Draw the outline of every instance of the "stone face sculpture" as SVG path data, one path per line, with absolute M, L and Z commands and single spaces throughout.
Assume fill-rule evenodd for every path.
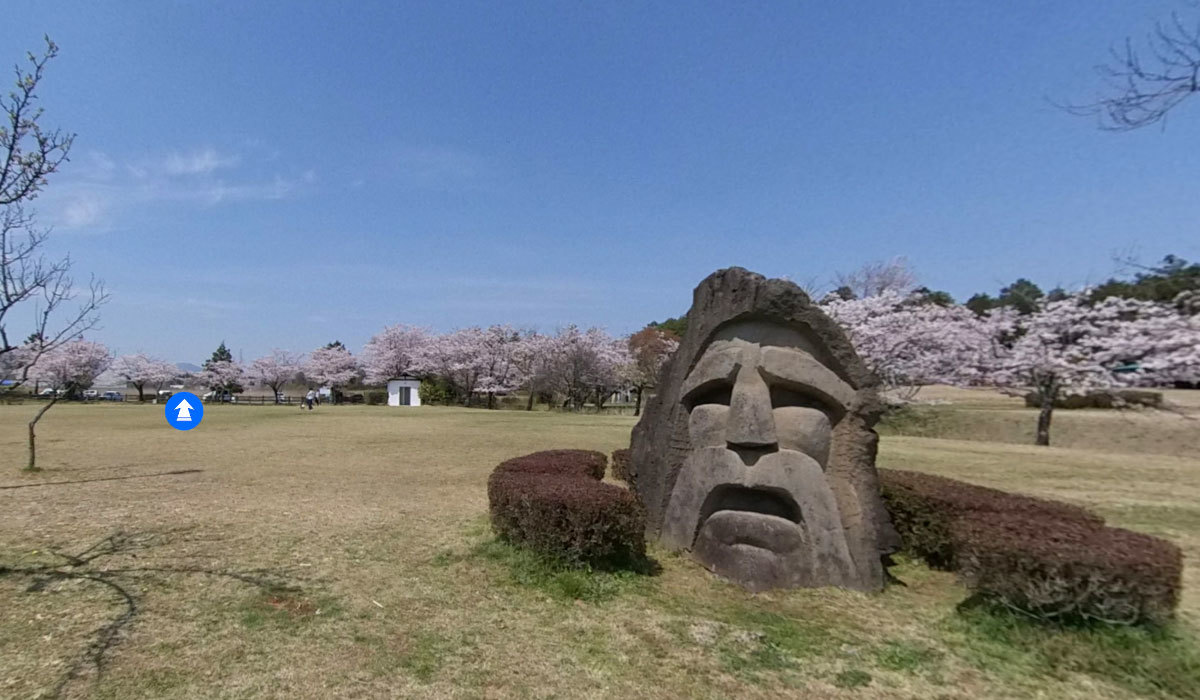
M 860 361 L 840 328 L 793 283 L 730 267 L 710 275 L 696 288 L 685 337 L 660 376 L 657 392 L 633 432 L 631 468 L 634 485 L 648 513 L 648 534 L 673 549 L 686 550 L 713 572 L 753 590 L 830 585 L 878 591 L 884 584 L 883 556 L 899 549 L 899 539 L 882 504 L 874 462 L 877 440 L 873 427 L 880 410 L 873 376 Z

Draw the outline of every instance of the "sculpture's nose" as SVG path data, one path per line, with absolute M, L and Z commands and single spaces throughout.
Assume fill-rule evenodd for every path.
M 764 454 L 777 451 L 778 443 L 768 386 L 754 366 L 743 366 L 739 371 L 732 390 L 726 432 L 726 440 L 729 448 L 741 455 L 745 464 L 752 465 Z

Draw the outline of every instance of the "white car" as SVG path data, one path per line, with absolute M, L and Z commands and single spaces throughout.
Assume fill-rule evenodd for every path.
M 98 398 L 99 394 L 98 390 L 88 389 L 83 392 L 83 398 L 86 400 L 93 400 Z

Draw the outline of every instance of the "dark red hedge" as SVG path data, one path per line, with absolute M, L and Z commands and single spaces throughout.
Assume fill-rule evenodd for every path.
M 951 539 L 950 524 L 956 518 L 970 514 L 982 517 L 986 514 L 1001 513 L 1019 515 L 1028 519 L 1043 519 L 1073 521 L 1098 526 L 1103 525 L 1103 519 L 1083 508 L 1059 502 L 1015 494 L 925 473 L 884 469 L 879 469 L 883 495 L 894 524 L 905 540 L 905 547 L 935 568 L 955 570 L 955 552 Z
M 630 472 L 630 462 L 631 450 L 627 448 L 613 450 L 611 457 L 612 463 L 611 474 L 614 478 L 629 483 L 632 487 L 632 476 Z
M 490 476 L 488 486 L 490 516 L 493 529 L 499 537 L 571 563 L 611 567 L 633 564 L 645 557 L 645 516 L 641 505 L 629 490 L 601 482 L 608 461 L 602 453 L 577 450 L 555 450 L 518 457 L 500 464 Z
M 513 472 L 536 474 L 552 474 L 561 475 L 574 474 L 588 477 L 598 481 L 603 479 L 607 464 L 607 457 L 602 453 L 597 451 L 570 449 L 558 449 L 538 452 L 508 460 L 500 464 L 494 471 Z
M 1178 602 L 1182 580 L 1182 552 L 1173 544 L 1153 536 L 1113 527 L 1097 527 L 1070 521 L 1039 521 L 1009 514 L 996 514 L 988 519 L 962 518 L 952 527 L 959 550 L 959 574 L 970 588 L 1012 607 L 1048 619 L 1082 619 L 1127 624 L 1144 621 L 1164 622 L 1170 618 Z
M 1104 525 L 1103 519 L 1087 510 L 1067 504 L 1008 493 L 932 475 L 881 469 L 880 477 L 884 500 L 908 551 L 934 567 L 955 570 L 970 589 L 982 597 L 1041 618 L 1062 621 L 1093 620 L 1125 624 L 1167 621 L 1178 603 L 1182 579 L 1182 554 L 1177 546 L 1160 538 Z

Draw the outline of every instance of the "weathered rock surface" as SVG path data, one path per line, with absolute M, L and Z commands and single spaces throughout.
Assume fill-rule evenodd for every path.
M 787 587 L 832 585 L 876 591 L 885 583 L 882 556 L 898 549 L 899 540 L 884 509 L 874 464 L 877 440 L 873 427 L 880 411 L 874 378 L 858 358 L 841 329 L 792 282 L 766 278 L 738 267 L 712 273 L 696 288 L 685 337 L 661 375 L 657 392 L 633 432 L 631 480 L 648 513 L 648 534 L 675 549 L 688 550 L 709 569 L 752 590 Z

